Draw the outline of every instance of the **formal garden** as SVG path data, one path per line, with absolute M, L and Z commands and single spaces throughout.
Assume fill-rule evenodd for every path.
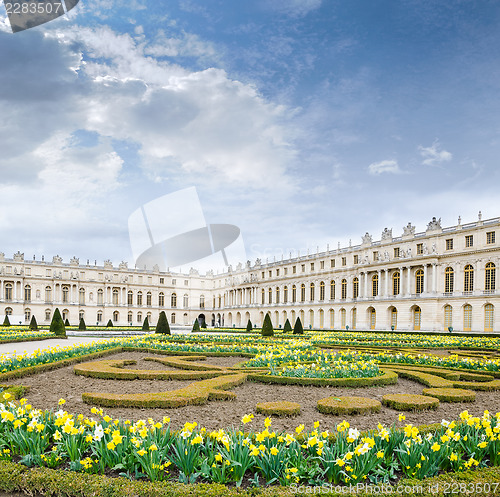
M 0 491 L 55 495 L 281 495 L 322 491 L 341 495 L 354 489 L 358 495 L 373 495 L 374 487 L 389 494 L 412 495 L 423 485 L 419 495 L 444 495 L 458 481 L 463 489 L 480 489 L 479 495 L 500 494 L 500 337 L 378 333 L 339 331 L 272 330 L 265 322 L 262 333 L 223 334 L 212 332 L 171 336 L 167 322 L 159 322 L 151 334 L 112 338 L 77 346 L 41 347 L 34 354 L 0 356 Z M 31 331 L 9 327 L 0 337 L 13 340 Z M 42 331 L 41 339 L 54 331 Z

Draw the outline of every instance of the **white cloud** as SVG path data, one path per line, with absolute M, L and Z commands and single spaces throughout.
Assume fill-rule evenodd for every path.
M 322 0 L 265 0 L 267 5 L 274 10 L 284 13 L 293 17 L 301 17 L 307 15 L 310 11 L 318 9 L 321 6 Z
M 445 162 L 449 162 L 452 158 L 452 154 L 445 150 L 441 150 L 440 144 L 438 140 L 435 140 L 432 145 L 433 146 L 427 147 L 419 146 L 418 149 L 423 159 L 422 164 L 432 166 L 438 166 Z
M 375 162 L 369 165 L 368 168 L 369 174 L 374 175 L 378 175 L 384 173 L 398 174 L 402 172 L 396 160 L 383 160 L 385 161 Z

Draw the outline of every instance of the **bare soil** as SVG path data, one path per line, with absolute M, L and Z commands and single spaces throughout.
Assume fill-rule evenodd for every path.
M 454 419 L 464 410 L 479 416 L 485 409 L 494 414 L 500 410 L 500 392 L 476 392 L 476 401 L 472 403 L 441 403 L 436 411 L 405 412 L 406 421 L 398 422 L 398 411 L 382 406 L 381 413 L 344 416 L 325 415 L 316 410 L 317 400 L 331 396 L 359 396 L 381 400 L 383 395 L 390 393 L 406 393 L 421 394 L 424 386 L 411 380 L 399 379 L 396 385 L 361 388 L 316 387 L 310 386 L 278 385 L 247 382 L 233 389 L 237 396 L 235 401 L 210 401 L 200 406 L 189 406 L 172 409 L 105 408 L 105 413 L 115 418 L 134 420 L 152 418 L 159 421 L 164 416 L 169 416 L 174 429 L 180 428 L 186 421 L 195 422 L 209 430 L 241 426 L 241 417 L 252 412 L 256 418 L 245 429 L 263 430 L 265 416 L 256 413 L 255 406 L 259 402 L 286 400 L 301 404 L 301 414 L 292 418 L 273 418 L 272 427 L 277 431 L 292 431 L 301 423 L 309 430 L 315 421 L 320 421 L 320 429 L 333 431 L 336 425 L 345 419 L 353 426 L 359 429 L 376 428 L 378 423 L 388 426 L 395 424 L 399 426 L 409 423 L 420 425 Z M 82 402 L 82 392 L 106 392 L 121 393 L 158 392 L 177 389 L 190 385 L 192 381 L 141 380 L 113 380 L 89 378 L 75 375 L 72 366 L 8 382 L 14 384 L 30 385 L 31 389 L 26 397 L 33 406 L 40 409 L 59 409 L 58 400 L 63 397 L 66 401 L 63 408 L 69 412 L 82 414 L 96 418 L 91 412 L 92 406 Z M 143 360 L 149 354 L 125 352 L 105 358 L 137 360 L 137 364 L 128 367 L 132 369 L 172 369 L 159 363 Z M 228 367 L 245 360 L 240 357 L 218 358 L 208 357 L 206 363 Z

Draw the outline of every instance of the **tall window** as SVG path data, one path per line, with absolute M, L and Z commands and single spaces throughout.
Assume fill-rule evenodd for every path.
M 468 304 L 464 306 L 464 331 L 471 331 L 472 323 L 472 306 Z
M 69 287 L 67 286 L 63 286 L 62 289 L 62 302 L 64 303 L 68 303 L 69 301 Z
M 335 298 L 335 281 L 333 280 L 331 280 L 330 285 L 330 300 L 334 300 Z
M 423 293 L 424 285 L 424 273 L 422 269 L 419 269 L 416 273 L 416 294 L 420 294 Z
M 417 306 L 414 310 L 413 313 L 413 326 L 414 330 L 420 330 L 421 324 L 421 311 L 420 307 Z
M 391 328 L 397 329 L 397 309 L 395 308 L 393 308 L 391 312 Z
M 12 315 L 12 308 L 8 307 L 5 310 L 5 315 L 9 315 L 8 316 Z
M 399 295 L 400 293 L 400 273 L 399 271 L 395 271 L 392 276 L 393 284 L 393 295 Z
M 262 287 L 261 294 L 261 304 L 265 304 L 265 291 Z
M 453 248 L 453 239 L 446 239 L 446 250 L 452 250 Z
M 115 288 L 112 291 L 112 299 L 113 305 L 118 305 L 119 303 L 119 289 Z
M 172 313 L 171 316 L 171 324 L 175 324 L 176 320 L 176 316 L 175 313 Z
M 127 317 L 127 319 L 128 323 L 132 324 L 133 320 L 133 313 L 129 311 Z
M 341 319 L 341 328 L 344 329 L 345 329 L 346 325 L 346 311 L 343 307 L 340 311 Z
M 352 328 L 353 330 L 356 329 L 357 311 L 357 309 L 355 308 L 353 309 L 352 310 L 352 320 L 351 325 L 352 323 Z
M 375 329 L 376 325 L 376 313 L 375 309 L 372 308 L 370 312 L 370 329 Z
M 325 299 L 325 285 L 324 281 L 321 281 L 320 284 L 320 292 L 319 299 L 320 301 L 324 301 Z
M 485 290 L 490 292 L 495 290 L 495 264 L 491 262 L 490 262 L 486 264 L 485 271 Z
M 102 305 L 103 303 L 103 289 L 98 289 L 97 296 L 97 303 L 98 305 Z
M 495 243 L 495 233 L 494 231 L 492 232 L 487 232 L 486 235 L 486 242 L 487 244 L 491 244 Z
M 295 303 L 296 301 L 296 285 L 293 285 L 292 288 L 292 303 Z
M 11 301 L 12 299 L 12 293 L 13 287 L 12 283 L 6 283 L 5 286 L 5 300 L 7 301 Z
M 447 330 L 452 326 L 452 308 L 449 304 L 444 307 L 444 329 Z
M 358 298 L 359 294 L 359 280 L 356 276 L 353 280 L 353 298 Z
M 31 286 L 29 285 L 25 285 L 24 290 L 24 299 L 26 302 L 30 302 L 31 300 Z
M 138 312 L 137 315 L 137 322 L 140 323 L 142 322 L 142 312 Z
M 346 299 L 347 297 L 347 281 L 346 279 L 342 279 L 341 284 L 341 297 L 342 299 Z
M 102 315 L 103 317 L 102 311 L 99 311 L 97 314 L 97 322 L 102 322 L 102 318 L 103 320 Z
M 494 319 L 494 306 L 491 304 L 486 304 L 484 310 L 485 308 L 485 331 L 493 331 Z
M 372 296 L 374 297 L 378 296 L 378 289 L 379 279 L 377 274 L 372 277 Z
M 453 268 L 449 267 L 448 266 L 445 270 L 445 293 L 452 293 L 454 290 L 454 272 Z
M 50 303 L 52 300 L 52 290 L 50 286 L 46 286 L 45 291 L 45 302 Z
M 183 306 L 184 308 L 188 308 L 189 306 L 189 299 L 188 294 L 184 294 L 183 299 Z M 219 307 L 221 307 L 221 299 L 219 295 Z
M 28 308 L 26 308 L 25 311 L 25 322 L 26 322 L 30 321 L 31 317 L 31 310 Z
M 146 297 L 146 305 L 150 307 L 152 306 L 152 294 L 151 292 L 147 292 Z
M 201 295 L 200 298 L 200 308 L 203 309 L 205 308 L 205 299 L 204 295 Z
M 473 235 L 467 235 L 465 238 L 465 246 L 468 247 L 472 247 L 473 245 Z
M 45 321 L 50 321 L 51 319 L 51 313 L 50 309 L 46 309 L 45 312 Z
M 129 306 L 133 305 L 133 293 L 132 291 L 128 291 L 127 296 L 127 303 Z
M 276 287 L 275 293 L 276 299 L 276 303 L 279 304 L 280 302 L 280 288 L 278 287 Z
M 332 329 L 334 328 L 335 318 L 335 313 L 333 309 L 331 309 L 329 310 L 330 318 L 330 328 Z
M 80 288 L 79 291 L 79 305 L 85 305 L 85 290 L 84 288 Z
M 113 320 L 114 322 L 118 322 L 119 318 L 119 314 L 118 311 L 114 311 L 113 314 Z
M 283 298 L 283 302 L 286 303 L 288 302 L 288 287 L 286 286 L 284 287 Z
M 272 304 L 272 290 L 271 286 L 268 290 L 268 303 L 271 304 Z
M 141 291 L 140 290 L 137 294 L 137 304 L 138 306 L 142 306 L 143 299 L 143 295 Z
M 160 292 L 159 295 L 158 299 L 158 303 L 159 307 L 164 307 L 165 303 L 165 299 L 164 292 Z
M 467 265 L 464 269 L 464 292 L 472 292 L 473 290 L 474 278 L 474 270 L 472 265 Z
M 303 282 L 301 285 L 301 302 L 305 302 L 306 294 L 305 296 L 306 290 L 305 285 Z
M 176 293 L 172 293 L 171 296 L 171 308 L 176 308 L 177 306 L 177 298 Z
M 310 301 L 314 301 L 315 299 L 315 287 L 314 283 L 311 283 L 310 286 Z

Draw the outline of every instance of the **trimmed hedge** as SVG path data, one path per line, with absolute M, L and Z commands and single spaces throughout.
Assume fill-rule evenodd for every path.
M 429 388 L 423 390 L 423 395 L 434 397 L 438 399 L 442 402 L 474 402 L 476 397 L 476 393 L 474 391 L 462 389 L 454 388 Z
M 256 408 L 257 413 L 268 415 L 277 416 L 294 416 L 300 414 L 300 410 L 301 406 L 297 403 L 288 401 L 275 401 L 273 402 L 267 402 L 257 403 Z
M 439 399 L 429 396 L 410 394 L 385 394 L 382 399 L 382 404 L 399 411 L 405 411 L 433 409 L 437 408 L 439 404 Z
M 361 414 L 375 412 L 380 412 L 381 408 L 381 404 L 378 400 L 354 396 L 352 397 L 331 397 L 320 399 L 317 403 L 317 407 L 318 411 L 324 414 L 338 414 L 342 415 L 353 414 Z
M 17 385 L 6 385 L 0 384 L 0 402 L 5 401 L 4 394 L 8 393 L 15 399 L 19 399 L 26 395 L 25 394 L 29 392 L 30 388 L 29 386 Z
M 395 372 L 385 370 L 381 376 L 362 378 L 309 378 L 291 377 L 254 373 L 249 374 L 248 379 L 254 381 L 266 383 L 295 384 L 300 385 L 323 386 L 353 387 L 352 388 L 373 386 L 378 385 L 387 385 L 396 384 L 398 376 Z
M 193 383 L 184 388 L 171 391 L 154 393 L 132 394 L 94 393 L 83 393 L 82 398 L 85 403 L 108 407 L 165 408 L 171 408 L 180 407 L 188 405 L 200 405 L 204 404 L 209 400 L 232 400 L 236 398 L 235 393 L 224 391 L 245 382 L 248 374 L 240 373 L 230 375 L 222 376 Z

